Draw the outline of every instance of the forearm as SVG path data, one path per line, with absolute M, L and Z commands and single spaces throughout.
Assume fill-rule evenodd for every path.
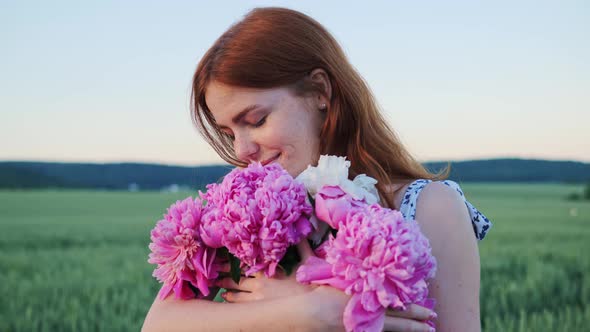
M 298 305 L 296 296 L 269 301 L 262 301 L 246 303 L 220 303 L 202 300 L 190 300 L 186 301 L 171 299 L 163 300 L 155 300 L 145 320 L 142 330 L 143 332 L 162 331 L 180 332 L 189 331 L 193 332 L 200 331 L 261 331 L 305 331 L 309 330 L 306 324 L 304 306 Z

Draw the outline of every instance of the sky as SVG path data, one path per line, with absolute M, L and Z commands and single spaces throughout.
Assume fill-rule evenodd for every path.
M 199 135 L 191 121 L 189 106 L 191 79 L 199 60 L 220 34 L 254 7 L 279 6 L 299 10 L 315 18 L 337 38 L 353 65 L 369 84 L 388 121 L 413 155 L 420 161 L 453 160 L 512 157 L 590 162 L 590 4 L 586 1 L 207 1 L 0 1 L 0 160 L 24 160 L 80 162 L 147 162 L 188 165 L 215 164 L 222 161 Z

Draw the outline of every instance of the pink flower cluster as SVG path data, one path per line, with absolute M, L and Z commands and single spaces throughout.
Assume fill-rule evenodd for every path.
M 201 199 L 189 197 L 182 201 L 178 201 L 170 207 L 162 220 L 158 221 L 155 227 L 151 232 L 151 238 L 152 242 L 149 247 L 151 251 L 148 262 L 158 265 L 152 275 L 164 284 L 158 295 L 161 300 L 165 298 L 173 291 L 176 298 L 185 299 L 195 298 L 190 285 L 199 290 L 201 296 L 208 296 L 211 283 L 218 275 L 219 265 L 216 256 L 216 249 L 207 246 L 203 243 L 199 230 L 202 216 L 207 210 Z
M 376 204 L 370 205 L 354 199 L 337 187 L 323 187 L 316 197 L 316 213 L 318 218 L 326 222 L 337 231 L 336 238 L 332 237 L 320 247 L 321 257 L 311 257 L 297 271 L 298 282 L 331 285 L 352 296 L 344 311 L 344 324 L 347 331 L 381 331 L 384 324 L 386 308 L 405 309 L 407 304 L 414 303 L 433 308 L 435 303 L 428 297 L 427 280 L 433 277 L 437 266 L 428 241 L 420 231 L 417 222 L 404 220 L 403 216 L 397 211 L 383 208 Z
M 196 199 L 188 198 L 173 204 L 151 232 L 149 263 L 158 265 L 153 274 L 163 285 L 158 296 L 164 300 L 172 291 L 178 299 L 194 298 L 193 287 L 199 291 L 199 296 L 207 296 L 214 280 L 218 277 L 221 265 L 218 249 L 224 247 L 241 261 L 241 267 L 246 269 L 246 276 L 262 270 L 269 278 L 275 274 L 276 268 L 290 246 L 299 242 L 311 232 L 312 226 L 309 220 L 313 209 L 307 199 L 307 193 L 303 184 L 297 182 L 283 169 L 277 164 L 263 166 L 259 164 L 252 164 L 245 169 L 235 169 L 226 176 L 221 184 L 207 185 L 208 191 Z
M 212 247 L 225 247 L 235 256 L 240 259 L 242 268 L 247 268 L 244 274 L 249 275 L 262 270 L 268 278 L 274 275 L 278 264 L 290 246 L 299 242 L 313 230 L 309 219 L 313 210 L 307 199 L 305 187 L 296 181 L 278 164 L 263 166 L 257 162 L 242 170 L 236 169 L 229 173 L 221 184 L 209 184 L 207 193 L 202 197 L 216 207 L 203 216 L 202 235 L 206 244 Z

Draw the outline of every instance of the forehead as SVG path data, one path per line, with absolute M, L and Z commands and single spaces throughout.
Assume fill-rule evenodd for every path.
M 258 89 L 230 86 L 213 81 L 206 87 L 205 99 L 207 106 L 218 123 L 228 123 L 229 119 L 240 112 L 247 107 L 254 105 L 259 105 L 265 107 L 270 107 L 277 103 L 281 102 L 289 93 L 286 88 Z

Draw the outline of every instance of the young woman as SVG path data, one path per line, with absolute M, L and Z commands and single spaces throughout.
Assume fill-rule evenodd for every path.
M 193 94 L 194 121 L 205 138 L 224 160 L 240 167 L 252 162 L 271 163 L 277 162 L 295 177 L 309 165 L 317 163 L 320 154 L 346 156 L 351 162 L 351 177 L 363 173 L 377 179 L 382 205 L 402 211 L 406 218 L 416 219 L 425 235 L 429 238 L 438 266 L 436 277 L 430 284 L 430 295 L 436 299 L 438 317 L 428 309 L 412 304 L 407 311 L 388 311 L 385 323 L 385 331 L 431 331 L 425 320 L 435 318 L 438 331 L 480 331 L 479 302 L 480 270 L 477 240 L 483 238 L 489 225 L 486 219 L 466 201 L 456 183 L 440 181 L 445 175 L 429 173 L 406 151 L 379 112 L 374 98 L 365 82 L 347 60 L 340 46 L 320 24 L 304 14 L 292 10 L 277 8 L 259 8 L 252 11 L 223 34 L 202 58 L 194 75 Z M 226 304 L 202 300 L 179 301 L 171 296 L 165 300 L 155 300 L 144 322 L 143 331 L 343 331 L 342 314 L 349 296 L 331 287 L 302 285 L 296 282 L 293 276 L 272 278 L 257 275 L 252 278 L 243 278 L 237 285 L 228 278 L 219 281 L 218 286 L 232 290 L 225 295 Z M 298 247 L 304 259 L 314 253 L 304 240 Z

